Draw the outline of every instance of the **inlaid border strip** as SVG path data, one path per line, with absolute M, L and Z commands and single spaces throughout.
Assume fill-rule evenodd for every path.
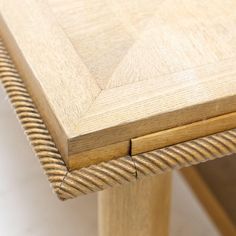
M 223 132 L 164 148 L 142 154 L 131 156 L 127 156 L 106 162 L 101 163 L 77 170 L 69 171 L 68 170 L 53 140 L 23 82 L 1 40 L 0 41 L 0 79 L 20 121 L 31 144 L 55 192 L 61 200 L 74 198 L 80 195 L 102 190 L 110 187 L 139 179 L 147 176 L 159 174 L 179 168 L 197 164 L 203 162 L 228 155 L 236 152 L 236 129 Z

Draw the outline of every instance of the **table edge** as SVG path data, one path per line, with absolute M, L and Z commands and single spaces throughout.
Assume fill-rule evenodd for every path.
M 24 128 L 25 133 L 35 152 L 47 176 L 50 183 L 60 200 L 64 200 L 77 197 L 77 196 L 101 190 L 128 182 L 131 182 L 144 177 L 163 173 L 173 170 L 229 155 L 236 152 L 236 129 L 225 131 L 204 137 L 181 143 L 149 152 L 131 156 L 128 155 L 123 157 L 76 170 L 69 171 L 50 134 L 41 116 L 27 90 L 8 53 L 0 39 L 0 79 L 19 120 Z

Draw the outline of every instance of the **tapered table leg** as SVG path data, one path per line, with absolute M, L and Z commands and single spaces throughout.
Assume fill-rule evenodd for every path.
M 170 202 L 171 182 L 171 173 L 147 178 L 140 180 L 135 183 L 125 185 L 109 189 L 99 193 L 99 236 L 167 236 L 168 234 Z

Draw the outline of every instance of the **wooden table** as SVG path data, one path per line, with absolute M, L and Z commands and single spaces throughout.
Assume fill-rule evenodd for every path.
M 138 0 L 132 1 L 120 0 L 116 1 L 96 0 L 0 0 L 0 33 L 2 40 L 0 44 L 0 74 L 2 82 L 31 143 L 55 191 L 61 199 L 67 199 L 91 192 L 110 188 L 99 193 L 100 235 L 168 235 L 168 217 L 171 180 L 171 170 L 196 164 L 235 153 L 236 149 L 236 54 L 236 2 L 232 0 L 195 1 L 191 0 Z M 124 184 L 139 179 L 136 183 Z M 156 177 L 143 178 L 152 175 Z M 111 188 L 116 185 L 122 186 Z

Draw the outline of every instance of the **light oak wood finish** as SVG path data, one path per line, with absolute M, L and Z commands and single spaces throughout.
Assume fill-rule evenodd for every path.
M 191 140 L 231 129 L 236 128 L 236 112 L 228 114 L 189 124 L 146 135 L 131 139 L 131 141 L 126 141 L 117 143 L 107 146 L 93 149 L 89 151 L 81 152 L 77 154 L 72 155 L 68 161 L 68 166 L 71 170 L 74 169 L 78 169 L 82 167 L 86 167 L 88 163 L 92 164 L 96 164 L 101 162 L 110 160 L 119 157 L 127 155 L 135 155 L 147 152 Z
M 236 127 L 236 113 L 231 113 L 229 114 L 220 116 L 206 120 L 201 121 L 171 129 L 151 134 L 140 137 L 139 138 L 131 139 L 131 155 L 135 155 L 141 153 L 148 152 L 148 151 L 157 149 L 183 142 L 191 140 L 227 130 L 231 129 Z
M 62 156 L 52 138 L 50 132 L 44 122 L 21 77 L 15 67 L 4 45 L 0 39 L 0 79 L 19 119 L 27 137 L 33 148 L 47 176 L 50 183 L 58 197 L 63 200 L 74 198 L 81 195 L 86 194 L 129 182 L 151 175 L 161 174 L 181 167 L 193 165 L 225 156 L 236 152 L 236 130 L 231 130 L 171 146 L 149 152 L 144 154 L 140 154 L 133 156 L 127 156 L 110 161 L 101 163 L 77 170 L 69 170 L 65 164 Z
M 114 159 L 125 156 L 130 155 L 130 141 L 123 141 L 125 142 L 121 142 L 113 144 L 103 147 L 97 148 L 87 151 L 78 153 L 78 154 L 71 155 L 67 163 L 68 167 L 70 170 L 79 169 L 83 167 L 86 167 L 92 164 L 96 164 Z
M 117 236 L 145 236 L 143 235 L 152 236 L 168 236 L 169 217 L 170 205 L 171 181 L 171 173 L 149 178 L 143 180 L 139 180 L 135 183 L 131 185 L 124 185 L 120 187 L 109 189 L 99 193 L 99 236 L 108 236 L 112 235 Z
M 236 178 L 235 170 L 236 164 L 236 156 L 232 156 L 232 157 L 214 161 L 209 163 L 205 163 L 194 167 L 185 168 L 181 170 L 181 172 L 193 190 L 196 195 L 199 199 L 210 216 L 222 234 L 226 236 L 232 236 L 236 235 L 236 207 L 235 203 L 236 195 L 236 186 L 235 182 Z
M 189 124 L 236 111 L 236 64 L 235 1 L 231 0 L 194 1 L 190 0 L 142 1 L 69 0 L 39 0 L 0 0 L 0 32 L 38 108 L 64 159 L 70 168 L 75 168 L 70 160 L 73 156 L 72 163 L 76 163 L 75 158 L 79 159 L 87 152 L 88 161 L 82 160 L 84 166 L 92 165 L 94 160 L 92 149 L 104 150 L 104 159 L 110 159 L 111 155 L 105 155 L 113 148 L 113 158 L 117 158 L 123 151 L 124 145 L 114 153 L 114 144 L 128 142 L 133 138 Z

